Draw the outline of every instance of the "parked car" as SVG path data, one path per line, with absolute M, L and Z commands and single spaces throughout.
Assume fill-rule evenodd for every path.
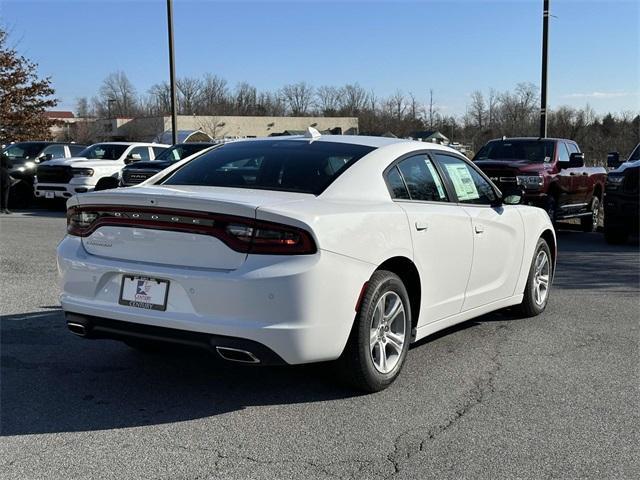
M 610 153 L 608 157 L 608 166 L 616 169 L 609 172 L 605 191 L 604 208 L 605 213 L 604 224 L 604 234 L 607 242 L 613 244 L 620 244 L 626 242 L 630 234 L 638 235 L 639 231 L 640 211 L 640 144 L 638 144 L 630 155 L 626 162 L 621 163 L 617 152 Z
M 38 164 L 54 159 L 61 158 L 69 158 L 74 156 L 86 148 L 86 145 L 72 143 L 41 141 L 30 141 L 26 142 L 17 142 L 6 146 L 2 151 L 9 159 L 12 166 L 10 170 L 10 175 L 19 182 L 12 187 L 10 194 L 10 205 L 27 205 L 32 201 L 34 194 L 33 189 L 35 169 Z
M 526 203 L 546 210 L 552 222 L 573 218 L 580 218 L 582 229 L 588 232 L 597 230 L 601 210 L 601 206 L 607 174 L 603 167 L 584 167 L 584 156 L 576 142 L 567 139 L 547 138 L 526 138 L 506 138 L 491 140 L 478 151 L 473 160 L 476 165 L 501 189 L 509 189 L 517 186 L 524 189 Z
M 52 160 L 43 165 L 37 166 L 35 189 L 35 193 L 37 197 L 49 199 L 62 198 L 69 198 L 78 193 L 85 193 L 93 190 L 100 179 L 117 174 L 126 164 L 137 161 L 154 159 L 156 155 L 160 154 L 168 145 L 150 143 L 112 142 L 94 144 L 88 147 L 73 158 Z
M 194 142 L 188 143 L 177 144 L 162 151 L 154 160 L 148 161 L 140 161 L 125 166 L 122 170 L 120 180 L 120 186 L 132 186 L 141 183 L 176 162 L 193 155 L 207 148 L 214 146 L 215 144 L 207 142 Z
M 556 241 L 552 224 L 544 211 L 519 204 L 519 191 L 501 193 L 476 166 L 453 149 L 438 145 L 391 138 L 356 136 L 324 136 L 311 131 L 307 136 L 237 141 L 210 150 L 188 162 L 174 164 L 157 183 L 74 196 L 68 203 L 68 233 L 57 249 L 62 305 L 70 331 L 86 338 L 117 338 L 142 349 L 154 341 L 178 342 L 210 349 L 226 360 L 254 364 L 297 364 L 340 359 L 341 371 L 357 387 L 370 392 L 386 388 L 399 374 L 411 343 L 444 328 L 497 309 L 516 305 L 525 317 L 543 313 L 549 297 L 556 256 Z

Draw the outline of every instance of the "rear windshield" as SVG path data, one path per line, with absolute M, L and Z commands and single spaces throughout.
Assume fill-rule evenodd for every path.
M 157 160 L 161 160 L 170 161 L 174 162 L 180 160 L 211 146 L 206 144 L 189 144 L 187 143 L 173 146 L 164 150 L 158 155 L 154 158 Z
M 540 162 L 548 162 L 553 160 L 555 142 L 552 140 L 502 140 L 498 141 L 491 141 L 484 146 L 476 155 L 473 160 L 522 160 L 533 163 Z
M 297 140 L 275 140 L 271 141 L 256 141 L 232 142 L 219 147 L 196 158 L 180 168 L 162 183 L 168 185 L 185 185 L 214 186 L 310 193 L 317 195 L 323 192 L 328 185 L 359 159 L 374 149 L 374 147 L 322 141 L 313 142 Z

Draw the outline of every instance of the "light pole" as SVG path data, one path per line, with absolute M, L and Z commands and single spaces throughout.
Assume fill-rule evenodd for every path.
M 550 14 L 549 9 L 549 0 L 543 0 L 543 27 L 542 50 L 542 67 L 541 90 L 540 124 L 540 128 L 539 137 L 544 138 L 547 136 L 547 78 L 548 56 L 548 44 L 549 22 L 549 18 Z
M 177 142 L 177 127 L 176 100 L 175 69 L 174 51 L 173 28 L 173 0 L 167 0 L 167 11 L 168 31 L 169 53 L 170 79 L 171 109 L 172 139 L 172 143 L 174 146 Z

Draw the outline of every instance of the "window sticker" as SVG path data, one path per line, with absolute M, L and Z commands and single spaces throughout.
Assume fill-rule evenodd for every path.
M 454 164 L 444 164 L 455 189 L 459 201 L 464 201 L 477 199 L 480 197 L 470 172 L 466 165 Z
M 425 158 L 425 162 L 430 172 L 437 189 L 440 199 L 445 199 L 446 197 L 440 178 L 436 170 L 430 160 L 426 159 Z

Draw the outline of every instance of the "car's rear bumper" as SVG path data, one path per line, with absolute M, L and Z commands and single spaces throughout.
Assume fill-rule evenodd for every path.
M 83 316 L 163 328 L 253 341 L 266 347 L 289 364 L 305 363 L 335 359 L 342 353 L 350 332 L 355 315 L 355 307 L 362 287 L 375 269 L 373 265 L 323 250 L 314 255 L 288 256 L 249 255 L 243 265 L 235 270 L 219 270 L 183 267 L 110 259 L 88 254 L 78 237 L 67 236 L 58 246 L 58 267 L 60 275 L 61 299 L 63 311 Z M 118 304 L 123 274 L 137 275 L 168 280 L 170 284 L 166 311 L 142 309 Z

